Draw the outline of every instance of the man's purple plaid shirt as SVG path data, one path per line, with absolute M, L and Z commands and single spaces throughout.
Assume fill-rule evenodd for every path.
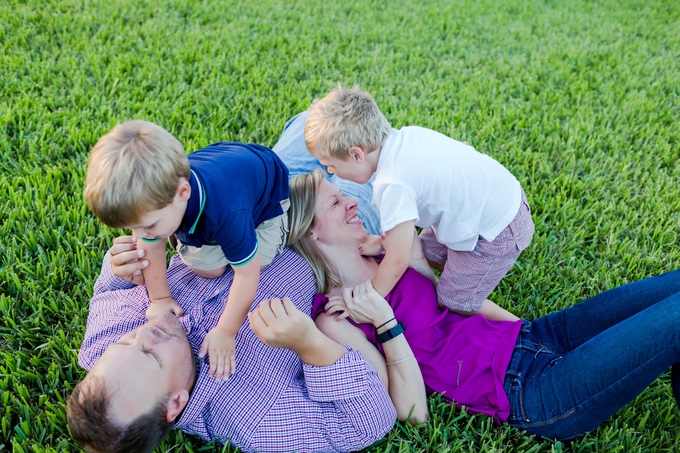
M 176 427 L 207 440 L 214 439 L 222 443 L 229 442 L 245 451 L 269 452 L 352 451 L 361 449 L 381 438 L 392 428 L 397 415 L 388 394 L 376 372 L 364 360 L 359 352 L 345 346 L 349 352 L 331 366 L 316 367 L 303 364 L 297 355 L 289 350 L 272 348 L 263 344 L 250 329 L 246 319 L 238 334 L 236 341 L 236 372 L 225 381 L 218 383 L 208 375 L 209 366 L 206 359 L 197 359 L 198 377 L 189 401 Z M 90 302 L 86 333 L 79 356 L 79 364 L 89 370 L 110 344 L 117 341 L 121 336 L 146 322 L 145 313 L 149 301 L 145 286 L 135 286 L 112 275 L 108 252 Z M 180 319 L 187 333 L 193 351 L 196 355 L 205 335 L 217 322 L 226 302 L 233 275 L 231 270 L 218 279 L 204 279 L 197 276 L 175 256 L 168 270 L 168 279 L 172 295 L 185 311 Z M 316 290 L 311 269 L 305 261 L 289 249 L 285 249 L 271 265 L 262 271 L 254 307 L 263 299 L 288 296 L 300 310 L 309 315 L 313 296 Z

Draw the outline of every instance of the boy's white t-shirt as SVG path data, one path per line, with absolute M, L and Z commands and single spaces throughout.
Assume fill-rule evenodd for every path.
M 429 129 L 411 126 L 398 130 L 394 129 L 382 147 L 373 185 L 373 200 L 380 212 L 382 232 L 386 232 L 405 221 L 414 220 L 417 226 L 424 228 L 433 226 L 438 241 L 453 250 L 469 251 L 475 248 L 479 235 L 490 242 L 512 221 L 518 212 L 521 200 L 521 186 L 517 179 L 503 166 L 491 157 L 478 152 L 472 147 Z

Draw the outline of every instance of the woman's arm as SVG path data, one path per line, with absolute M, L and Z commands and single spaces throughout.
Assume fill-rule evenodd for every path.
M 369 323 L 379 328 L 377 332 L 381 333 L 397 325 L 392 309 L 382 296 L 374 289 L 369 281 L 352 289 L 346 288 L 343 295 L 332 297 L 327 305 L 327 313 L 317 316 L 316 323 L 322 332 L 337 342 L 346 344 L 360 351 L 364 357 L 380 375 L 388 390 L 396 409 L 399 420 L 404 421 L 408 420 L 415 424 L 425 422 L 428 416 L 425 388 L 421 372 L 408 343 L 403 335 L 399 335 L 383 344 L 384 358 L 373 344 L 369 342 L 361 330 L 351 325 L 345 320 L 335 321 L 332 314 L 339 310 L 345 310 L 354 321 L 360 323 Z

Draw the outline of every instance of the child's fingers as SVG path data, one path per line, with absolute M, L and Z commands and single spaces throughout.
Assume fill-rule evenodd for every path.
M 217 369 L 218 358 L 209 357 L 209 375 L 214 377 Z
M 209 343 L 210 342 L 206 339 L 204 339 L 198 354 L 199 358 L 201 358 L 205 357 L 206 354 L 208 349 Z M 212 363 L 211 365 L 211 372 L 212 370 Z
M 229 374 L 233 374 L 235 371 L 235 354 L 231 354 L 230 357 L 230 370 Z
M 220 354 L 216 357 L 218 357 L 217 362 L 217 369 L 215 375 L 215 379 L 218 381 L 222 380 L 225 376 L 226 375 L 225 370 L 226 372 L 225 368 L 227 364 L 227 359 L 224 355 Z

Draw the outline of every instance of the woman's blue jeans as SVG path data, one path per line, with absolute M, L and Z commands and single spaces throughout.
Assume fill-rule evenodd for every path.
M 661 374 L 680 361 L 680 269 L 669 273 L 628 284 L 605 292 L 572 307 L 523 324 L 505 381 L 505 390 L 509 397 L 511 409 L 508 423 L 536 435 L 559 440 L 571 440 L 589 432 L 641 393 Z M 680 367 L 673 366 L 672 386 L 677 402 L 680 395 Z

